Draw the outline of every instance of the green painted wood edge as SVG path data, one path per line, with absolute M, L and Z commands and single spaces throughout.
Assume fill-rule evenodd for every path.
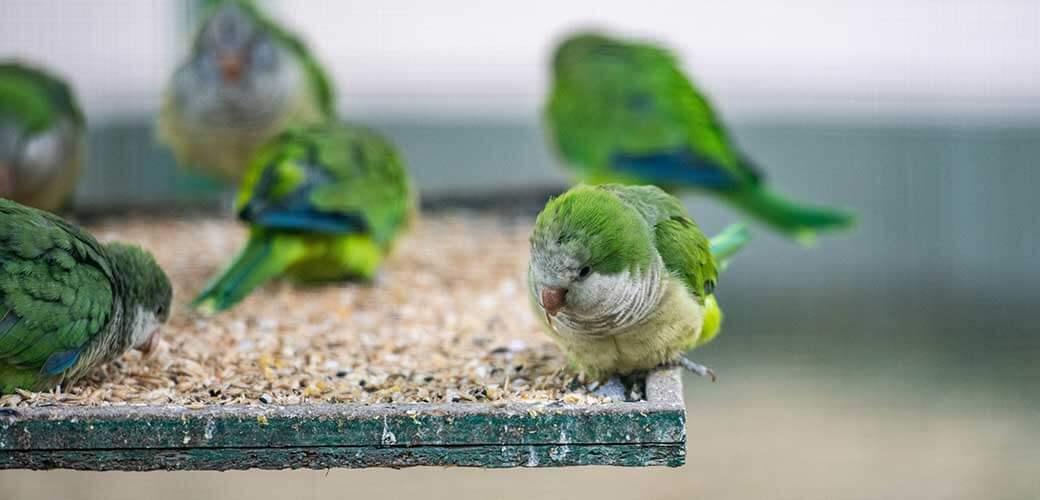
M 90 407 L 60 406 L 28 409 L 13 415 L 0 415 L 0 464 L 28 463 L 10 458 L 21 452 L 119 451 L 214 449 L 226 454 L 228 449 L 300 449 L 312 447 L 419 447 L 500 446 L 524 448 L 528 446 L 685 445 L 685 411 L 681 397 L 681 383 L 677 370 L 650 373 L 647 380 L 647 401 L 596 405 L 549 405 L 517 404 L 498 406 L 487 404 L 334 405 L 258 406 L 217 406 L 194 410 L 181 407 Z
M 124 471 L 174 470 L 318 469 L 379 467 L 450 466 L 495 468 L 518 467 L 552 467 L 594 465 L 629 466 L 682 466 L 685 460 L 685 445 L 677 443 L 667 444 L 614 445 L 555 445 L 499 446 L 493 445 L 450 447 L 446 446 L 398 447 L 306 447 L 254 449 L 234 448 L 204 449 L 200 448 L 155 450 L 135 449 L 113 450 L 63 450 L 0 452 L 0 469 L 70 469 L 100 471 L 118 470 Z

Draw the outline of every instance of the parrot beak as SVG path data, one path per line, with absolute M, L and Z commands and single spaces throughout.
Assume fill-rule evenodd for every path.
M 230 83 L 236 83 L 240 80 L 244 67 L 243 57 L 237 53 L 226 53 L 220 55 L 218 61 L 219 67 L 224 81 Z
M 541 292 L 541 304 L 547 315 L 554 316 L 566 305 L 566 295 L 568 290 L 563 288 L 549 287 L 544 287 Z
M 148 341 L 144 345 L 140 345 L 135 348 L 142 352 L 144 358 L 149 357 L 156 352 L 160 342 L 160 332 L 157 328 L 149 337 Z

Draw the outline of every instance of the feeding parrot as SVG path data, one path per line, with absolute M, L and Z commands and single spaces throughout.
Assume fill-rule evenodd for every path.
M 683 72 L 675 56 L 667 50 L 650 44 L 627 41 L 595 33 L 581 33 L 567 39 L 556 49 L 552 62 L 552 85 L 545 109 L 549 135 L 559 155 L 586 183 L 655 184 L 672 193 L 694 189 L 714 195 L 780 232 L 806 244 L 812 244 L 817 233 L 849 227 L 853 224 L 853 217 L 838 210 L 806 206 L 786 199 L 771 190 L 754 164 L 737 148 L 710 104 Z
M 649 370 L 662 365 L 680 365 L 703 376 L 715 377 L 711 370 L 684 357 L 682 353 L 713 340 L 720 330 L 722 315 L 714 294 L 719 266 L 745 244 L 750 236 L 740 224 L 729 229 L 710 242 L 677 199 L 657 187 L 613 184 L 593 185 L 582 184 L 549 201 L 537 218 L 531 238 L 528 284 L 531 302 L 547 333 L 560 345 L 573 366 L 595 380 Z
M 0 199 L 0 394 L 20 389 L 38 391 L 74 383 L 98 365 L 114 360 L 133 347 L 149 353 L 159 344 L 159 328 L 169 317 L 172 293 L 168 278 L 150 254 L 138 247 L 115 242 L 102 245 L 85 231 L 50 213 Z
M 76 184 L 85 147 L 85 127 L 83 115 L 68 85 L 58 78 L 39 69 L 13 62 L 0 62 L 0 198 L 6 198 L 44 210 L 53 211 L 60 209 L 70 196 Z
M 393 242 L 414 215 L 416 201 L 404 165 L 391 144 L 378 134 L 362 126 L 329 123 L 321 126 L 286 131 L 259 150 L 241 186 L 236 206 L 240 219 L 249 224 L 250 234 L 245 247 L 223 273 L 210 282 L 193 304 L 203 312 L 211 313 L 228 309 L 240 301 L 262 282 L 283 273 L 302 281 L 321 281 L 351 278 L 372 279 Z
M 273 136 L 289 127 L 323 123 L 334 116 L 334 97 L 327 75 L 302 42 L 262 13 L 250 0 L 228 0 L 216 4 L 197 33 L 190 55 L 172 76 L 165 94 L 158 122 L 158 139 L 171 147 L 179 163 L 197 167 L 210 174 L 230 182 L 240 180 L 255 150 Z

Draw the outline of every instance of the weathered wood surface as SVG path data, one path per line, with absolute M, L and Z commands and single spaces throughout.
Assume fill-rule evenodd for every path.
M 194 409 L 169 406 L 49 407 L 31 408 L 0 416 L 0 468 L 115 470 L 201 470 L 310 468 L 437 465 L 489 467 L 599 465 L 647 466 L 652 465 L 680 466 L 685 460 L 685 415 L 678 372 L 663 370 L 647 377 L 647 401 L 596 405 L 493 404 L 311 405 L 279 406 L 217 406 Z

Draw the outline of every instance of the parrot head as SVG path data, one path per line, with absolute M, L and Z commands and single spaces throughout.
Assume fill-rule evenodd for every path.
M 300 78 L 299 69 L 292 61 L 293 55 L 281 45 L 273 28 L 261 17 L 255 6 L 246 2 L 232 0 L 220 4 L 211 14 L 198 32 L 189 61 L 176 75 L 173 89 L 190 111 L 207 115 L 209 121 L 233 123 L 261 119 L 278 111 L 286 103 Z
M 544 311 L 550 324 L 555 319 L 573 330 L 605 332 L 641 319 L 647 311 L 642 311 L 641 300 L 633 300 L 652 290 L 655 252 L 648 226 L 637 212 L 620 201 L 613 193 L 599 187 L 580 185 L 549 202 L 537 218 L 531 239 L 531 253 L 529 265 L 529 282 L 533 298 Z
M 121 333 L 128 336 L 129 345 L 147 355 L 152 353 L 159 344 L 159 329 L 169 318 L 172 299 L 172 288 L 166 274 L 149 253 L 136 246 L 114 242 L 106 245 L 106 251 L 112 259 L 115 271 L 122 279 L 124 287 L 124 302 L 130 315 L 129 330 Z

